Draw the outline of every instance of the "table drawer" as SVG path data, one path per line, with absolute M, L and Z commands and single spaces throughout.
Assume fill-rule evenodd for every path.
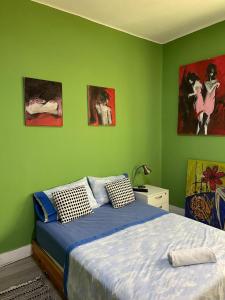
M 160 191 L 152 193 L 152 190 L 149 186 L 149 190 L 148 193 L 140 192 L 134 192 L 135 194 L 136 199 L 137 199 L 144 202 L 145 203 L 156 207 L 161 208 L 167 211 L 169 211 L 169 192 L 168 190 Z
M 168 195 L 165 191 L 165 193 L 161 193 L 153 196 L 148 197 L 148 204 L 150 204 L 157 207 L 162 207 L 164 203 L 168 203 Z
M 160 207 L 164 210 L 169 211 L 169 202 L 168 201 L 163 203 L 162 202 L 162 207 Z

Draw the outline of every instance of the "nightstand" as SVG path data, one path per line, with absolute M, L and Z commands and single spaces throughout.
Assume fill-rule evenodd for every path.
M 136 198 L 141 201 L 145 202 L 147 204 L 164 209 L 164 210 L 169 211 L 169 190 L 154 186 L 149 185 L 145 185 L 148 190 L 148 192 L 134 192 Z

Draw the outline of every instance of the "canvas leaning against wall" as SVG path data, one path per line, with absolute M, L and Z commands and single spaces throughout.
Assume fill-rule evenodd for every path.
M 115 111 L 115 89 L 113 88 L 101 87 L 88 85 L 88 124 L 94 126 L 115 126 L 116 122 Z
M 183 66 L 181 66 L 179 70 L 179 98 L 178 121 L 178 134 L 197 135 L 225 135 L 225 55 L 224 55 Z
M 28 78 L 24 78 L 25 96 L 25 126 L 63 126 L 62 107 L 62 84 L 58 82 Z
M 186 189 L 185 210 L 185 216 L 198 221 L 218 228 L 225 229 L 225 163 L 215 162 L 211 161 L 193 160 L 188 160 L 187 179 Z

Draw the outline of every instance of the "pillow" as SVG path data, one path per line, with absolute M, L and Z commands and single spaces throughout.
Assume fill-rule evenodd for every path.
M 38 193 L 34 193 L 34 209 L 39 220 L 46 223 L 50 222 L 57 221 L 58 217 L 57 216 L 57 211 L 56 209 L 45 193 L 41 192 L 36 192 Z
M 92 211 L 89 200 L 87 192 L 85 186 L 79 186 L 72 189 L 63 190 L 61 191 L 57 191 L 52 193 L 52 196 L 54 200 L 58 211 L 59 217 L 62 223 L 67 223 L 84 215 L 90 214 Z
M 94 197 L 89 185 L 86 177 L 85 177 L 80 180 L 64 185 L 52 188 L 53 189 L 46 190 L 42 192 L 39 192 L 34 194 L 36 199 L 46 198 L 47 197 L 52 203 L 55 207 L 55 205 L 52 194 L 53 193 L 57 191 L 68 190 L 66 189 L 71 189 L 78 186 L 84 186 L 86 189 L 88 196 L 89 201 L 92 209 L 99 207 Z
M 125 178 L 125 175 L 122 175 L 118 176 L 113 176 L 100 178 L 98 177 L 90 177 L 89 175 L 88 180 L 95 198 L 98 204 L 98 206 L 101 206 L 109 202 L 109 200 L 105 187 L 106 183 L 108 183 L 121 179 Z
M 131 184 L 130 180 L 126 178 L 122 179 L 109 183 L 106 184 L 106 189 L 108 193 L 111 203 L 112 201 L 112 206 L 115 208 L 119 208 L 124 206 L 136 200 L 135 199 L 135 198 L 133 190 Z

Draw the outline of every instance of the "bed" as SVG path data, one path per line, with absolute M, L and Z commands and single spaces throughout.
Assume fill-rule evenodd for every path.
M 94 210 L 94 214 L 84 217 L 63 225 L 58 222 L 44 223 L 37 220 L 36 227 L 36 239 L 33 243 L 33 255 L 59 290 L 70 300 L 77 299 L 119 299 L 123 300 L 132 299 L 168 299 L 225 299 L 225 232 L 180 216 L 168 213 L 160 209 L 143 203 L 138 200 L 122 208 L 114 210 L 109 203 Z M 176 268 L 170 266 L 166 255 L 170 249 L 210 246 L 216 254 L 218 262 L 214 264 L 206 264 Z

